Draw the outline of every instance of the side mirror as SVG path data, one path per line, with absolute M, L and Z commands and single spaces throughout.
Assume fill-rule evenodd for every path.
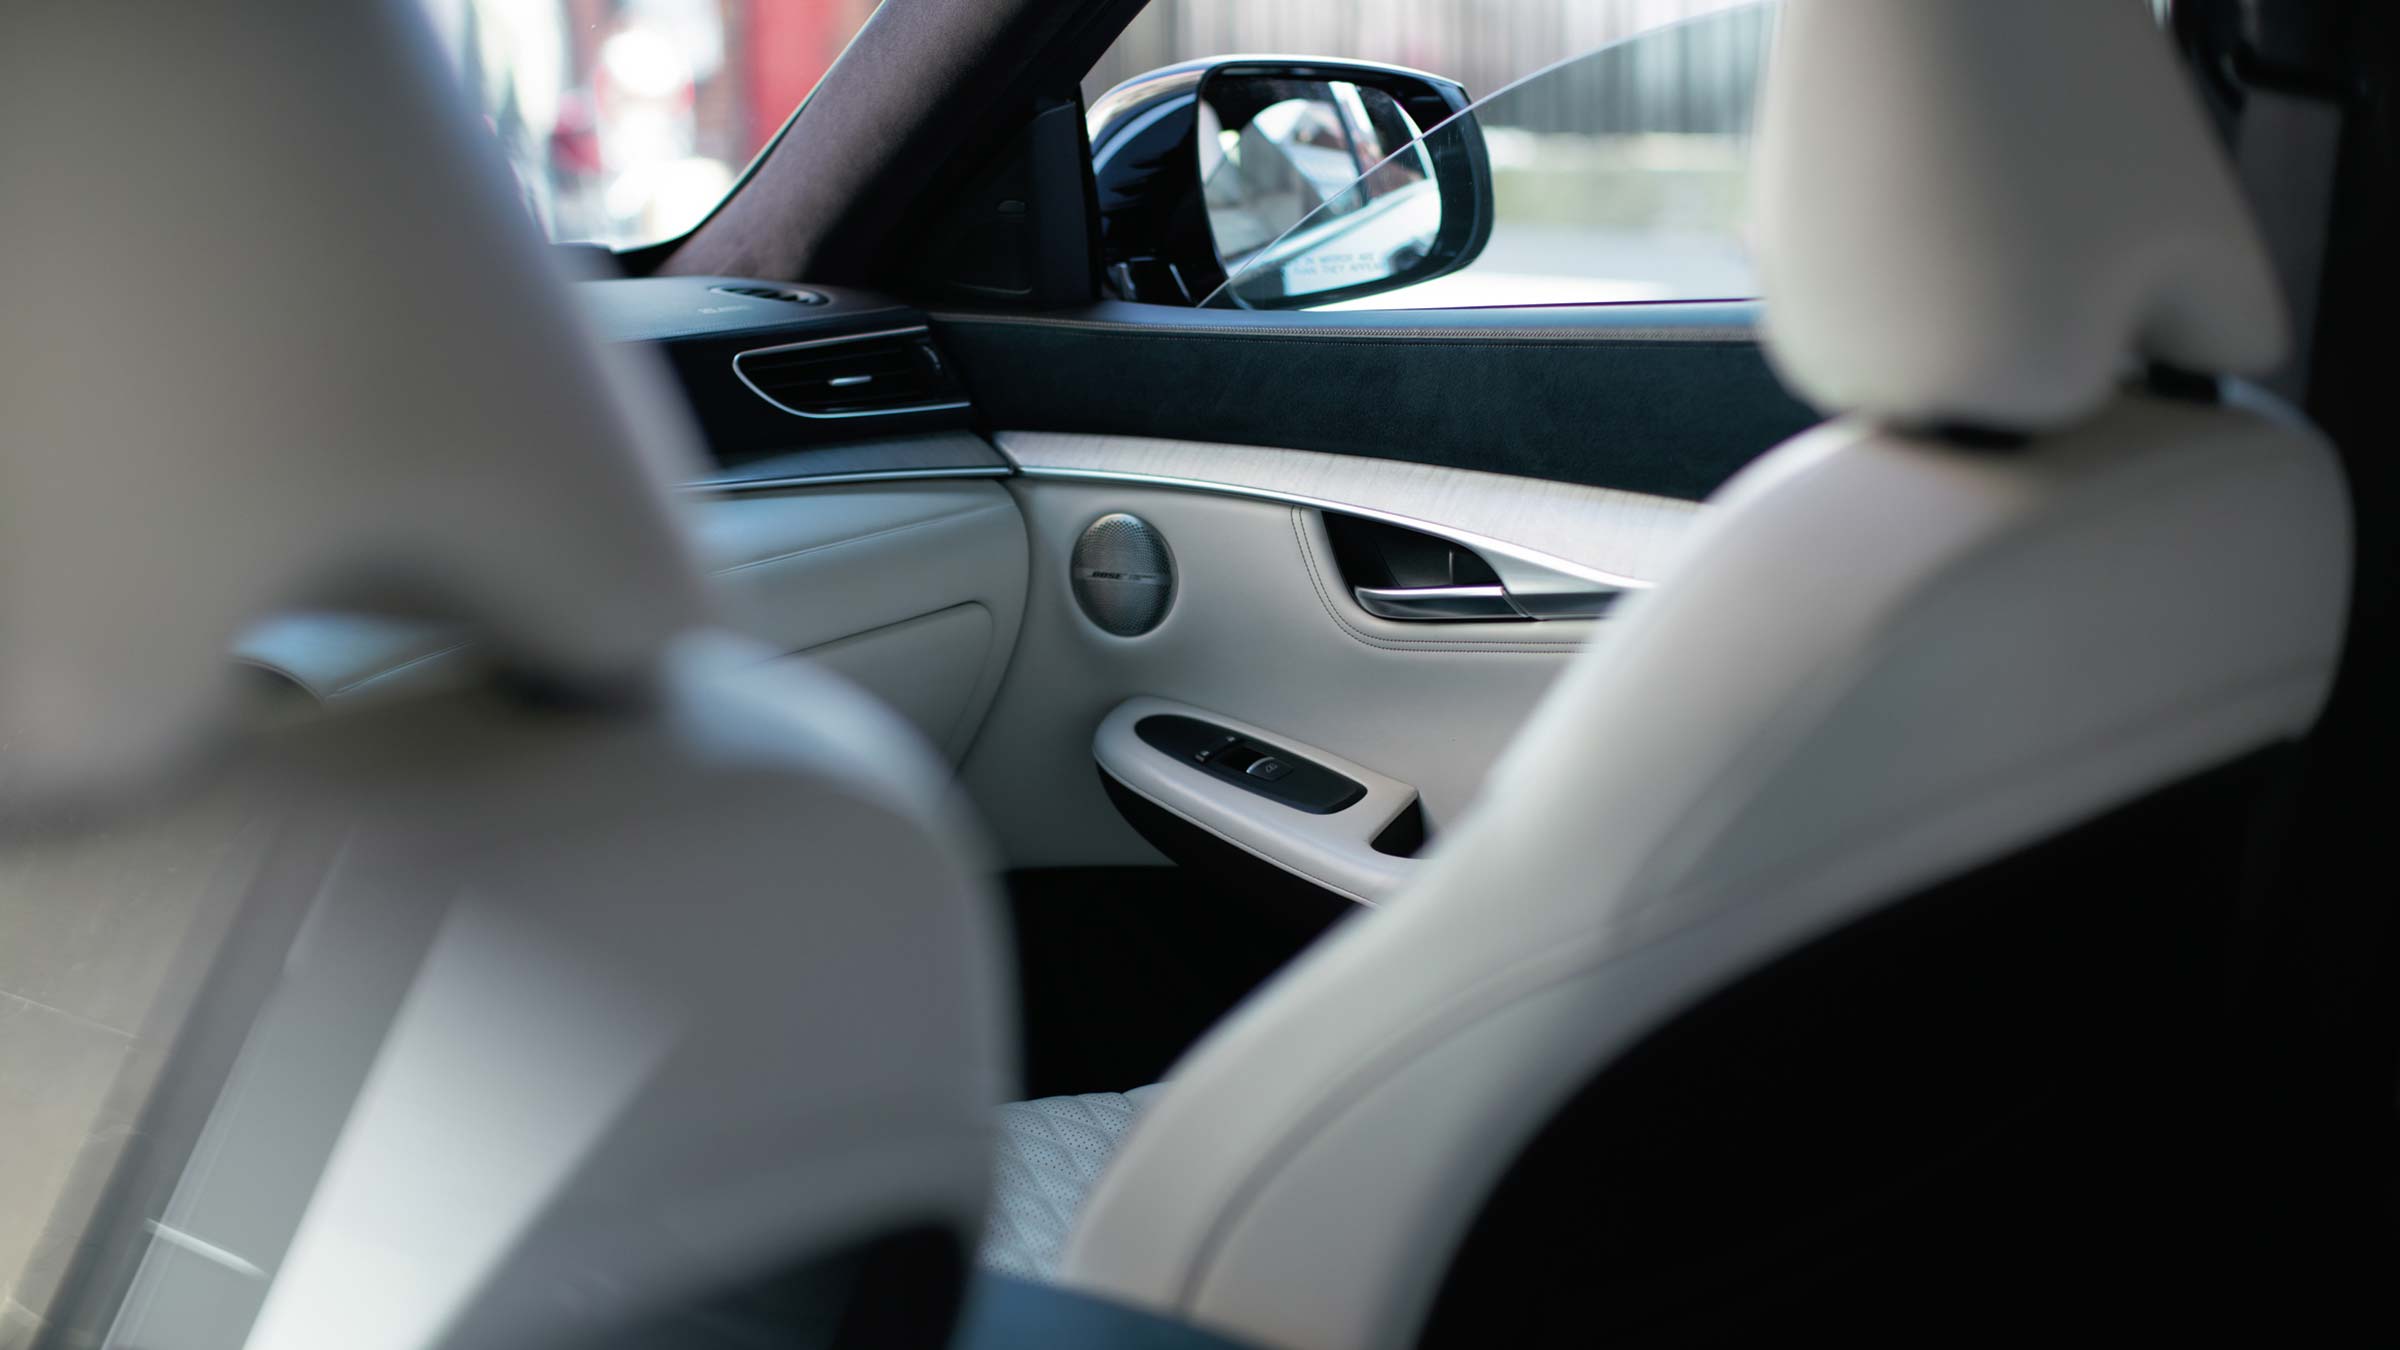
M 1444 79 L 1395 67 L 1302 58 L 1234 58 L 1166 67 L 1122 84 L 1097 101 L 1089 115 L 1107 280 L 1119 298 L 1175 304 L 1281 309 L 1328 304 L 1428 281 L 1471 263 L 1489 237 L 1493 215 L 1489 163 L 1463 88 Z

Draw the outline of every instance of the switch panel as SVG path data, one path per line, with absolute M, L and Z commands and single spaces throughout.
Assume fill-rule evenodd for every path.
M 1133 727 L 1140 740 L 1211 775 L 1310 814 L 1331 814 L 1354 804 L 1366 794 L 1365 787 L 1342 774 L 1280 748 L 1236 734 L 1195 718 L 1163 714 L 1143 718 Z

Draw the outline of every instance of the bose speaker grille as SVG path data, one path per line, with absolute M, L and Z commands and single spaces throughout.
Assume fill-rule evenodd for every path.
M 1076 541 L 1070 560 L 1070 576 L 1075 597 L 1086 616 L 1104 631 L 1121 636 L 1143 635 L 1158 626 L 1170 609 L 1174 593 L 1173 562 L 1163 536 L 1147 522 L 1132 514 L 1114 513 L 1097 518 Z

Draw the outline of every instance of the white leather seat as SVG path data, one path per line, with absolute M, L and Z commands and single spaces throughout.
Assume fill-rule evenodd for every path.
M 1142 1109 L 1163 1089 L 1155 1085 L 1123 1093 L 1084 1093 L 1003 1104 L 999 1111 L 994 1177 L 994 1204 L 978 1256 L 983 1266 L 1029 1280 L 1047 1278 L 1054 1270 L 1086 1195 Z
M 58 1334 L 77 1343 L 368 1349 L 585 1343 L 747 1282 L 822 1271 L 816 1312 L 877 1344 L 941 1342 L 984 1202 L 1006 1019 L 983 863 L 934 754 L 859 690 L 716 633 L 667 485 L 692 476 L 693 438 L 652 370 L 616 367 L 584 330 L 484 131 L 465 111 L 414 3 L 116 6 L 33 0 L 10 9 L 0 62 L 9 190 L 0 196 L 0 420 L 0 845 L 35 841 L 206 892 L 234 930 L 199 1016 L 168 1062 L 173 1111 L 152 1117 L 84 1249 Z M 228 649 L 249 623 L 293 607 L 418 616 L 460 626 L 492 662 L 464 685 L 271 730 L 242 719 Z M 181 858 L 153 847 L 195 802 L 233 799 L 250 822 L 230 847 Z M 847 1282 L 875 1263 L 906 1297 L 839 1319 Z M 716 1344 L 699 1326 L 664 1326 L 645 1343 Z
M 2073 0 L 1791 0 L 1763 102 L 1755 193 L 1769 350 L 1783 377 L 1833 419 L 1769 453 L 1721 490 L 1666 587 L 1635 599 L 1559 682 L 1412 888 L 1336 934 L 1228 1018 L 1173 1071 L 1085 1202 L 1057 1278 L 1273 1345 L 1328 1350 L 1411 1345 L 1509 1212 L 1548 1213 L 1584 1265 L 1536 1270 L 1499 1301 L 1573 1300 L 1575 1335 L 1597 1338 L 1625 1300 L 1684 1298 L 1674 1317 L 1715 1317 L 1711 1268 L 1756 1261 L 1763 1283 L 1806 1281 L 1845 1207 L 1892 1195 L 1876 1166 L 1913 1146 L 1917 1086 L 1949 1103 L 1925 1164 L 2043 1093 L 2014 1089 L 2044 1066 L 2012 1049 L 2012 1024 L 2046 1055 L 2106 1044 L 2124 1078 L 2181 1054 L 2172 1035 L 2147 1036 L 2145 948 L 2162 965 L 2229 872 L 2208 849 L 2238 831 L 2248 799 L 2188 796 L 2311 727 L 2336 669 L 2349 565 L 2347 497 L 2333 454 L 2305 425 L 2128 382 L 2148 365 L 2218 376 L 2263 370 L 2280 358 L 2285 323 L 2265 258 L 2181 73 L 2143 5 Z M 2104 1231 L 2121 1197 L 2025 1168 L 2047 1236 L 1983 1273 L 2037 1294 L 2081 1231 Z M 1517 1181 L 1535 1156 L 1629 1169 L 1608 1184 L 1657 1199 L 1628 1222 L 1597 1183 L 1563 1217 Z M 1945 1252 L 2013 1201 L 1963 1185 L 1874 1253 Z M 1771 1230 L 1756 1192 L 1780 1192 L 1858 1167 L 1802 1224 Z M 1649 1133 L 1603 1147 L 1612 1122 L 1660 1096 L 1662 1080 L 1705 1106 L 1651 1112 Z M 1837 1315 L 1868 1318 L 1913 1291 L 1895 1267 Z M 1811 987 L 1803 960 L 1859 949 L 1883 954 Z M 1884 945 L 1931 919 L 1966 925 L 1937 946 Z M 1677 1245 L 1675 1269 L 1610 1286 L 1611 1275 Z M 1469 1321 L 1464 1343 L 1548 1343 Z M 1947 1306 L 1989 1316 L 2012 1305 L 1982 1289 Z M 1879 1015 L 1842 1021 L 1853 992 Z M 1734 1105 L 1729 1084 L 1773 1084 Z

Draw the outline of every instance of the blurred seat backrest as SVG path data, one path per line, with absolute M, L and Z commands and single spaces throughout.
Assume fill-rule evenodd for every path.
M 690 432 L 656 376 L 587 336 L 502 164 L 409 0 L 124 6 L 28 0 L 0 16 L 0 464 L 0 849 L 67 860 L 17 873 L 0 947 L 145 953 L 168 965 L 198 895 L 229 936 L 175 1042 L 78 1048 L 32 1015 L 0 1024 L 0 1096 L 64 1149 L 139 1124 L 125 1161 L 17 1153 L 0 1176 L 47 1203 L 31 1241 L 56 1258 L 24 1320 L 57 1337 L 150 1347 L 521 1346 L 596 1338 L 720 1293 L 716 1308 L 808 1307 L 820 1333 L 938 1341 L 980 1216 L 1006 1021 L 979 861 L 934 757 L 864 694 L 715 634 L 667 487 L 694 461 Z M 366 711 L 263 728 L 245 715 L 228 646 L 253 621 L 298 607 L 427 618 L 456 626 L 490 656 L 478 680 Z M 72 1082 L 166 1059 L 152 1106 L 107 1128 L 67 1099 Z M 871 1276 L 910 1297 L 847 1310 L 841 1291 Z
M 1782 379 L 1831 419 L 1770 451 L 1717 492 L 1664 586 L 1630 601 L 1563 675 L 1407 889 L 1313 950 L 1199 1044 L 1137 1121 L 1080 1214 L 1061 1279 L 1279 1346 L 1755 1344 L 1812 1324 L 1902 1344 L 1959 1314 L 2055 1327 L 2078 1294 L 2149 1313 L 2211 1283 L 2176 1260 L 2210 1244 L 2215 1107 L 2222 934 L 2238 906 L 2248 824 L 2288 746 L 2314 725 L 2340 660 L 2350 563 L 2350 511 L 2338 459 L 2308 426 L 2221 399 L 2218 377 L 2266 371 L 2285 348 L 2281 297 L 2230 173 L 2149 7 L 2116 0 L 1787 0 L 1760 110 L 1754 198 L 1766 345 Z

